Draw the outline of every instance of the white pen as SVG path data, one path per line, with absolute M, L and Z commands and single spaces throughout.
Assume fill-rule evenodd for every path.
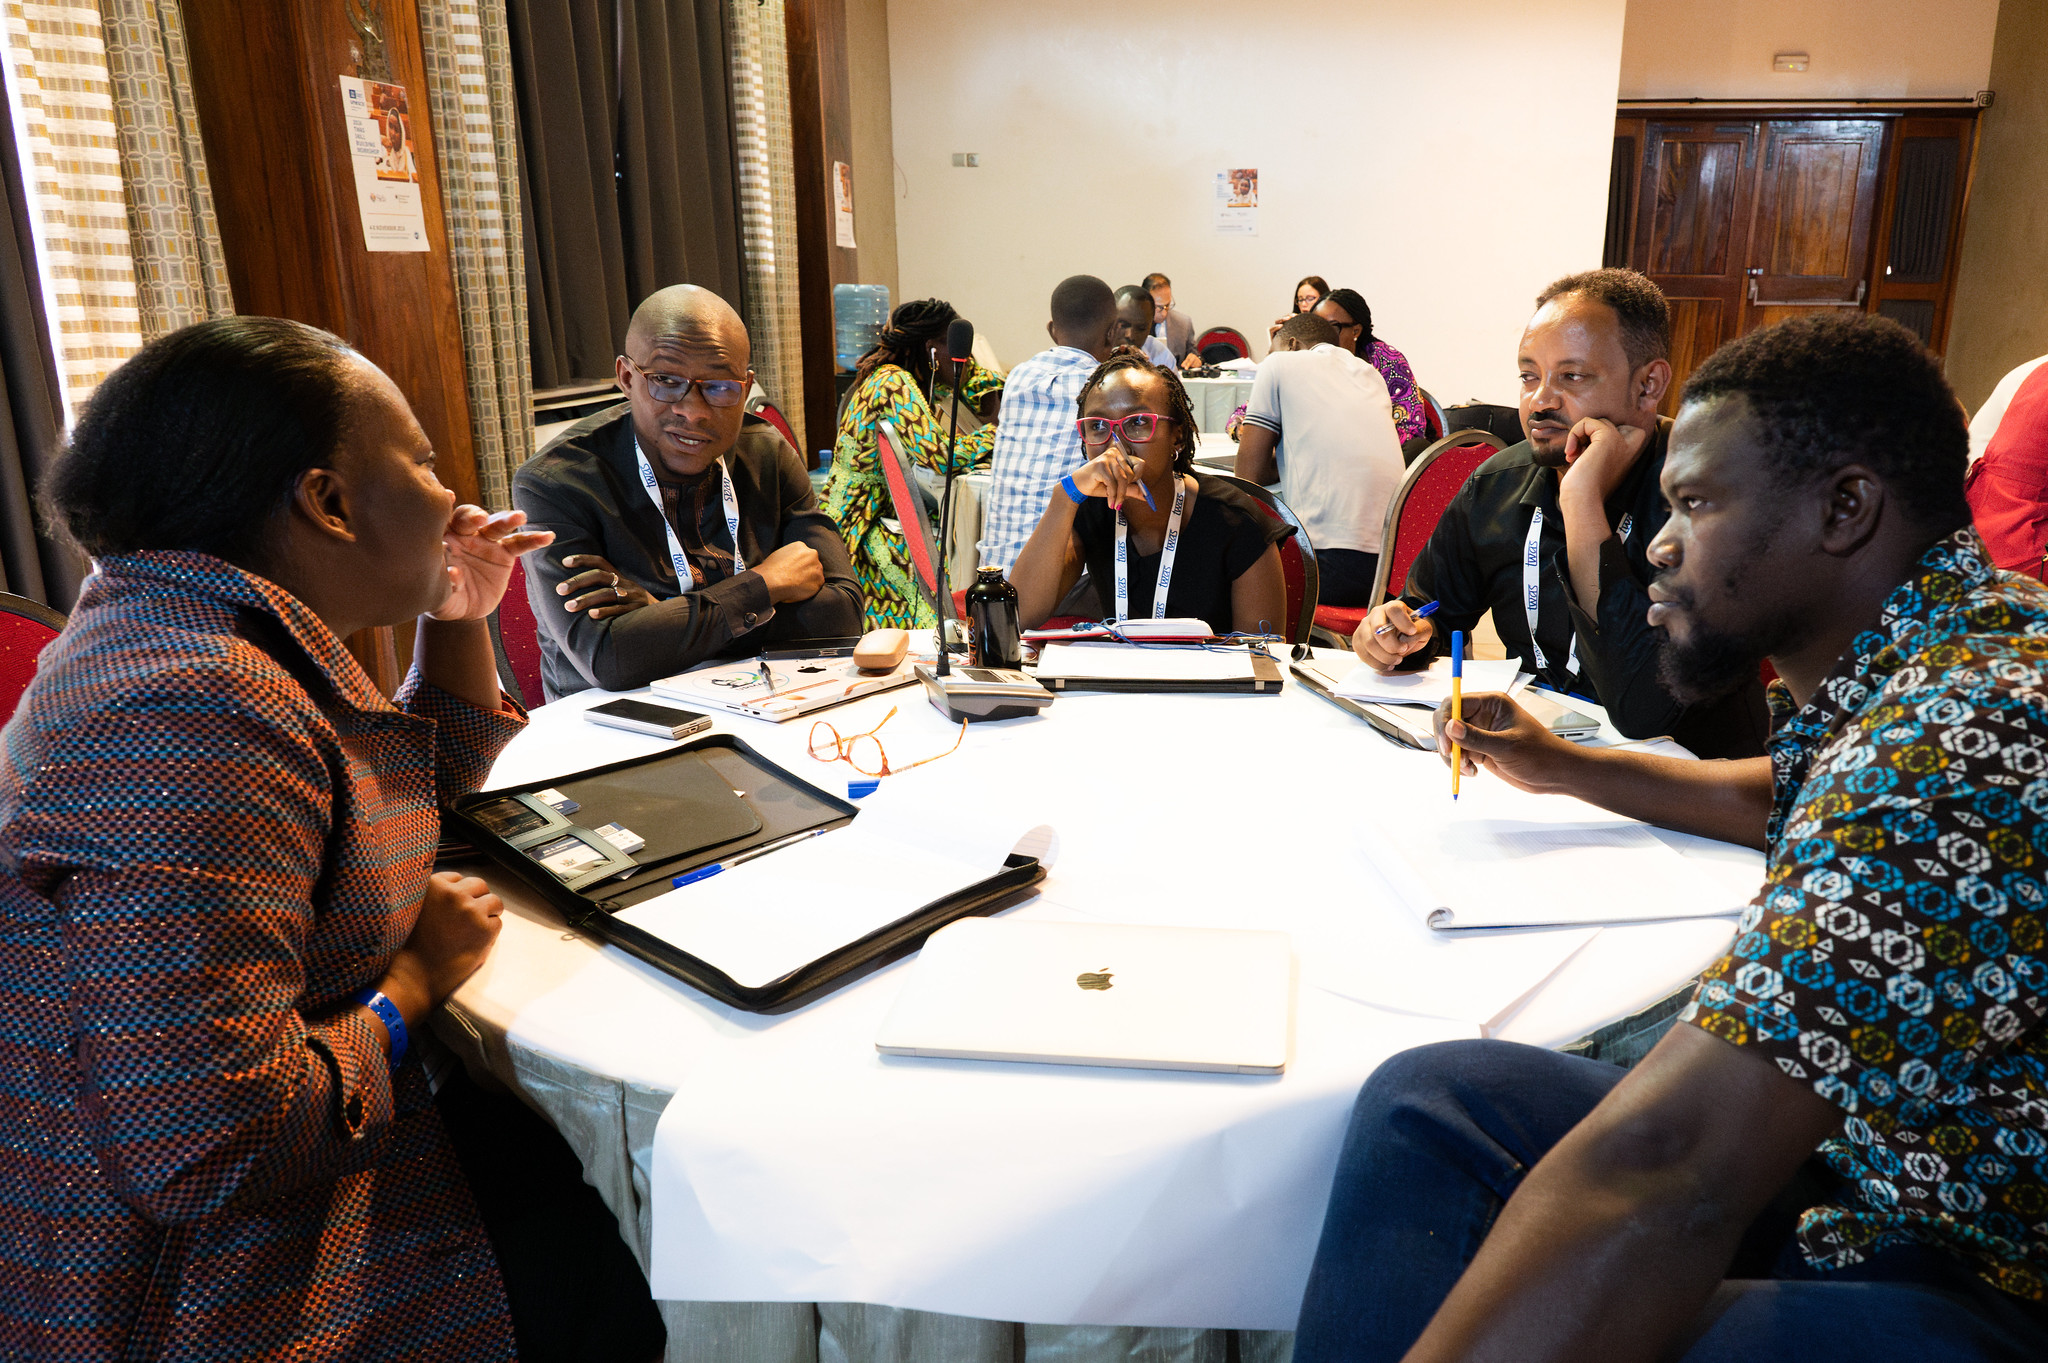
M 760 856 L 829 831 L 825 828 L 815 828 L 798 833 L 738 853 L 721 861 L 702 866 L 672 878 L 672 888 L 678 888 L 701 880 Z

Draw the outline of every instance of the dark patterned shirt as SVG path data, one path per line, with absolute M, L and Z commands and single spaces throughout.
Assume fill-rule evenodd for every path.
M 1766 885 L 1743 915 L 1732 951 L 1708 973 L 1683 1018 L 1730 1043 L 1755 1047 L 1848 1114 L 1841 1133 L 1820 1150 L 1846 1183 L 1836 1203 L 1808 1210 L 1798 1227 L 1802 1249 L 1816 1268 L 1844 1267 L 1892 1245 L 1924 1241 L 1969 1261 L 1987 1281 L 2021 1298 L 2048 1300 L 2048 888 L 2048 587 L 1992 568 L 1975 532 L 1965 529 L 1933 546 L 1885 603 L 1876 627 L 1858 636 L 1810 703 L 1796 712 L 1783 684 L 1772 684 L 1774 789 Z
M 475 788 L 522 720 L 515 707 L 488 713 L 409 677 L 396 705 L 384 699 L 322 620 L 278 586 L 203 554 L 148 553 L 104 559 L 0 739 L 0 1359 L 510 1359 L 514 1340 L 492 1250 L 416 1061 L 390 1072 L 384 1045 L 348 996 L 379 979 L 414 925 L 437 840 L 437 801 Z

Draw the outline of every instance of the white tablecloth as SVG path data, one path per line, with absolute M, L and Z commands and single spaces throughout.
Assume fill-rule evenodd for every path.
M 1201 429 L 1206 432 L 1222 432 L 1231 413 L 1237 406 L 1248 403 L 1254 380 L 1251 375 L 1241 378 L 1183 378 L 1183 382 Z
M 951 805 L 955 817 L 1054 822 L 1063 848 L 1039 898 L 1013 914 L 1287 929 L 1302 963 L 1295 1059 L 1278 1079 L 878 1058 L 872 1038 L 910 963 L 873 975 L 795 1014 L 768 1018 L 727 1009 L 620 953 L 575 936 L 513 887 L 505 935 L 492 959 L 458 994 L 444 1030 L 557 1119 L 651 1268 L 657 1296 L 703 1302 L 867 1302 L 1014 1321 L 1128 1326 L 1289 1328 L 1320 1224 L 1343 1120 L 1358 1087 L 1384 1057 L 1405 1046 L 1480 1033 L 1557 1046 L 1664 996 L 1726 949 L 1731 919 L 1452 938 L 1430 933 L 1390 900 L 1352 830 L 1394 804 L 1447 800 L 1447 774 L 1433 756 L 1403 751 L 1292 683 L 1281 697 L 1065 695 L 1040 718 L 974 726 L 956 755 L 888 780 L 877 797 Z M 595 691 L 543 708 L 497 764 L 494 785 L 565 774 L 664 745 L 580 721 Z M 943 749 L 953 732 L 913 688 L 861 700 L 832 714 L 863 729 L 899 706 L 884 734 L 898 763 Z M 820 785 L 846 773 L 802 755 L 806 721 L 780 727 L 734 717 L 719 724 Z M 1641 893 L 1645 886 L 1588 885 L 1588 895 Z

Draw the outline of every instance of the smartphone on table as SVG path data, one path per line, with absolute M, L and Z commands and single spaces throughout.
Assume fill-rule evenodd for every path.
M 619 699 L 586 709 L 583 713 L 586 720 L 596 724 L 665 738 L 678 739 L 709 728 L 712 722 L 709 716 L 675 707 L 634 699 Z

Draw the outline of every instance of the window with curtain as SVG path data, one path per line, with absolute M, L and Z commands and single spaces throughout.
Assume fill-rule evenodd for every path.
M 520 187 L 534 388 L 547 389 L 582 381 L 608 381 L 634 305 L 656 289 L 678 283 L 698 283 L 741 307 L 744 299 L 724 10 L 721 0 L 621 0 L 598 6 L 583 0 L 508 0 L 520 137 Z
M 100 381 L 143 342 L 112 89 L 99 9 L 93 4 L 8 3 L 5 10 L 9 96 L 31 210 L 34 252 L 40 269 L 66 414 L 80 406 Z
M 532 453 L 531 382 L 521 215 L 518 199 L 518 142 L 506 0 L 419 0 L 418 8 L 435 142 L 442 160 L 440 183 L 462 334 L 480 495 L 490 509 L 510 508 L 510 475 Z
M 754 4 L 733 4 L 728 13 L 745 300 L 741 310 L 748 322 L 757 379 L 808 448 L 803 391 L 799 311 L 794 166 L 784 0 L 761 0 Z M 818 444 L 830 443 L 828 427 Z

